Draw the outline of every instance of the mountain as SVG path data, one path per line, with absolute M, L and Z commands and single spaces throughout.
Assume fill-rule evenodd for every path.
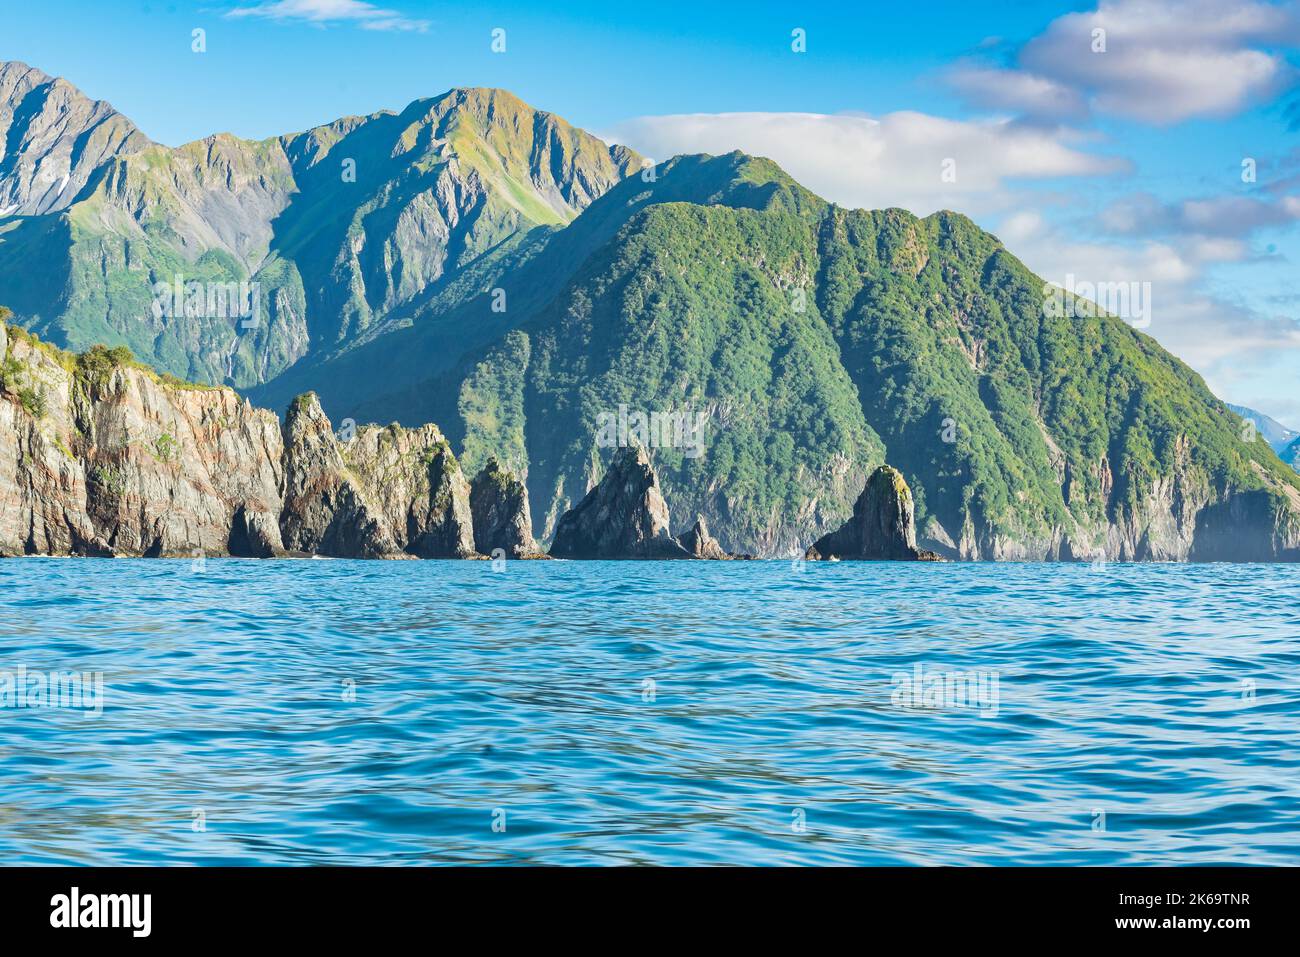
M 1228 408 L 1237 415 L 1252 424 L 1255 429 L 1274 450 L 1280 454 L 1300 436 L 1300 432 L 1287 428 L 1268 416 L 1243 406 L 1228 404 Z
M 540 537 L 598 480 L 609 456 L 598 440 L 600 423 L 621 410 L 705 415 L 703 455 L 672 447 L 653 450 L 666 495 L 683 514 L 702 514 L 728 550 L 787 555 L 845 521 L 868 473 L 886 460 L 900 467 L 913 491 L 921 545 L 953 558 L 1185 559 L 1196 555 L 1197 529 L 1212 507 L 1249 491 L 1269 499 L 1254 554 L 1275 555 L 1295 546 L 1300 483 L 1262 443 L 1243 443 L 1238 419 L 1210 393 L 1199 376 L 1148 337 L 1113 317 L 1067 318 L 1044 314 L 1041 283 L 991 235 L 960 215 L 840 209 L 801 188 L 771 162 L 737 153 L 719 157 L 680 157 L 613 187 L 507 280 L 514 328 L 456 360 L 453 330 L 481 328 L 488 300 L 477 296 L 435 323 L 406 329 L 342 355 L 320 367 L 318 386 L 328 408 L 360 420 L 439 421 L 471 472 L 492 454 L 525 475 Z
M 1300 558 L 1300 478 L 1263 443 L 1244 441 L 1240 421 L 1187 366 L 1117 318 L 1046 310 L 1042 283 L 994 237 L 957 213 L 845 210 L 810 193 L 769 160 L 740 154 L 678 157 L 637 174 L 641 161 L 497 90 L 456 90 L 407 107 L 256 144 L 222 135 L 175 150 L 150 144 L 106 161 L 66 208 L 0 221 L 0 300 L 13 303 L 19 321 L 71 346 L 124 343 L 164 371 L 240 386 L 255 403 L 277 409 L 313 390 L 332 419 L 437 425 L 469 475 L 494 459 L 525 482 L 539 541 L 601 480 L 619 445 L 645 445 L 673 510 L 702 518 L 728 552 L 794 556 L 847 520 L 868 475 L 887 460 L 912 490 L 918 547 L 962 559 L 1252 559 Z M 260 283 L 261 324 L 150 313 L 152 284 L 177 272 Z
M 347 118 L 301 133 L 255 142 L 221 133 L 175 149 L 152 143 L 105 103 L 93 103 L 65 82 L 13 62 L 0 67 L 0 131 L 9 147 L 0 162 L 0 288 L 17 321 L 58 345 L 79 350 L 98 342 L 126 346 L 159 370 L 200 381 L 249 387 L 272 379 L 299 361 L 352 345 L 431 315 L 485 286 L 642 161 L 632 150 L 611 146 L 501 90 L 465 89 L 414 102 L 401 112 Z
M 1290 465 L 1298 472 L 1300 472 L 1300 437 L 1299 436 L 1279 452 L 1279 457 L 1285 462 Z
M 53 78 L 20 62 L 0 62 L 0 217 L 39 215 L 66 209 L 86 185 L 93 174 L 112 159 L 136 153 L 151 145 L 150 140 L 106 102 L 90 100 L 65 80 Z

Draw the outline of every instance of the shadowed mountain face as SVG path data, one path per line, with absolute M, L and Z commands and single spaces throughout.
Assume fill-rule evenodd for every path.
M 151 143 L 132 123 L 103 101 L 92 101 L 65 80 L 55 79 L 20 62 L 0 63 L 0 217 L 38 215 L 68 208 L 94 173 L 113 158 L 137 153 Z
M 13 63 L 0 67 L 0 288 L 18 321 L 60 345 L 81 349 L 97 342 L 124 344 L 159 369 L 199 381 L 246 387 L 269 381 L 302 359 L 327 354 L 438 312 L 490 283 L 511 261 L 566 222 L 641 162 L 629 149 L 612 147 L 500 90 L 468 89 L 413 103 L 402 112 L 348 118 L 306 132 L 253 143 L 224 133 L 174 149 L 152 143 L 105 103 L 93 103 L 66 83 Z
M 283 409 L 294 395 L 314 389 L 333 420 L 437 422 L 470 476 L 493 458 L 525 480 L 538 539 L 550 540 L 561 516 L 597 484 L 619 446 L 644 445 L 675 511 L 701 516 L 728 552 L 794 555 L 847 520 L 869 473 L 888 461 L 912 490 L 918 547 L 965 559 L 1106 558 L 1128 560 L 1245 557 L 1267 560 L 1300 556 L 1300 479 L 1263 442 L 1244 439 L 1240 421 L 1187 366 L 1117 318 L 1063 316 L 1044 308 L 1043 284 L 991 235 L 950 211 L 920 219 L 902 210 L 844 210 L 809 193 L 768 160 L 741 155 L 679 157 L 643 173 L 635 153 L 605 144 L 499 90 L 457 90 L 407 107 L 256 144 L 223 135 L 174 150 L 150 144 L 104 163 L 66 209 L 0 221 L 0 294 L 22 322 L 72 346 L 122 342 L 167 372 L 239 385 L 259 405 Z M 258 282 L 257 322 L 152 313 L 153 283 L 179 273 Z

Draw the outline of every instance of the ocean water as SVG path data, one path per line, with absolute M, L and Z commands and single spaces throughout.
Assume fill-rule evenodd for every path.
M 0 864 L 95 864 L 1294 864 L 1300 861 L 1300 566 L 805 563 L 705 563 L 427 562 L 23 559 L 0 563 Z M 82 672 L 87 693 L 51 700 L 33 673 Z

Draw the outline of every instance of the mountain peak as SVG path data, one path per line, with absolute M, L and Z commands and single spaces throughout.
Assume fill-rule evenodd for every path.
M 81 192 L 94 172 L 109 159 L 137 152 L 151 145 L 151 141 L 106 101 L 92 100 L 73 84 L 61 78 L 54 78 L 20 61 L 0 62 L 0 216 L 41 214 L 66 209 Z
M 22 61 L 12 60 L 10 61 L 0 61 L 0 93 L 5 92 L 6 84 L 16 82 L 20 79 L 25 79 L 34 85 L 50 82 L 52 78 L 40 70 Z

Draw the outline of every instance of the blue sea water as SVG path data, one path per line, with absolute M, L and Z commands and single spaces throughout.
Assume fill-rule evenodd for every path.
M 11 697 L 0 711 L 0 863 L 61 864 L 1297 864 L 1300 853 L 1300 566 L 1198 565 L 673 563 L 455 562 L 67 560 L 33 558 L 0 562 L 0 673 L 71 671 L 102 674 L 102 713 Z M 980 676 L 982 696 L 963 698 L 953 676 Z

